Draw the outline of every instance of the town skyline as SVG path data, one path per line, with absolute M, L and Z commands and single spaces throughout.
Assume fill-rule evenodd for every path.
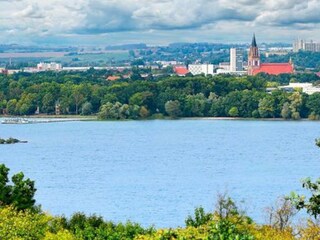
M 17 43 L 25 45 L 37 44 L 42 45 L 111 45 L 137 43 L 143 42 L 149 45 L 165 45 L 175 42 L 247 43 L 255 32 L 259 42 L 280 42 L 291 43 L 296 38 L 320 40 L 319 30 L 320 20 L 319 12 L 320 8 L 320 0 L 298 1 L 283 0 L 279 1 L 241 0 L 235 2 L 228 0 L 190 0 L 186 1 L 176 0 L 147 1 L 143 0 L 104 1 L 100 0 L 80 1 L 71 0 L 67 2 L 60 0 L 50 0 L 43 2 L 32 0 L 0 0 L 0 29 L 2 33 L 0 37 L 0 43 L 5 44 Z

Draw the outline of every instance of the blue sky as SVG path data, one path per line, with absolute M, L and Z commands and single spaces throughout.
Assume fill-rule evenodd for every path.
M 0 0 L 0 43 L 41 44 L 48 45 L 108 45 L 128 43 L 138 43 L 142 42 L 153 45 L 163 45 L 173 42 L 250 42 L 252 33 L 256 32 L 258 42 L 289 42 L 298 37 L 309 39 L 320 40 L 320 0 L 156 0 L 46 0 L 42 1 L 34 0 Z

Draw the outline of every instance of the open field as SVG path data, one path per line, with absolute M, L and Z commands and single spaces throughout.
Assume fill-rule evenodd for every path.
M 63 57 L 68 52 L 25 52 L 21 53 L 0 53 L 0 59 L 3 58 L 46 58 L 59 57 Z
M 125 61 L 130 58 L 128 51 L 106 51 L 108 52 L 96 53 L 86 53 L 67 55 L 71 53 L 65 52 L 40 52 L 18 53 L 0 53 L 0 63 L 6 63 L 10 61 L 14 63 L 29 63 L 35 64 L 41 62 L 58 62 L 65 66 L 75 66 L 102 65 L 106 65 Z

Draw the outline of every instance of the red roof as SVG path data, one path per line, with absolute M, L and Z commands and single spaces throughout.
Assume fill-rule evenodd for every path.
M 110 76 L 106 79 L 109 81 L 115 81 L 120 79 L 122 77 L 118 76 Z
M 317 72 L 316 74 L 319 78 L 320 76 L 320 72 Z
M 272 75 L 286 74 L 284 73 L 290 74 L 294 73 L 293 65 L 289 63 L 262 63 L 259 69 L 254 69 L 253 71 L 253 75 L 255 75 L 259 73 L 266 73 Z
M 182 66 L 176 66 L 175 68 L 174 66 L 174 71 L 177 75 L 181 76 L 185 76 L 188 72 L 189 73 L 188 69 L 186 67 Z

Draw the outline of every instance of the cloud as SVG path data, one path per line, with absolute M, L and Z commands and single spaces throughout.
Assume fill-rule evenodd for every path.
M 14 13 L 13 16 L 17 18 L 44 18 L 45 16 L 43 12 L 42 12 L 37 4 L 31 4 L 24 9 L 20 11 Z
M 63 39 L 64 35 L 71 38 L 88 39 L 99 38 L 104 41 L 106 35 L 113 37 L 115 42 L 119 40 L 119 36 L 134 38 L 146 37 L 149 41 L 154 35 L 154 40 L 165 38 L 172 40 L 182 38 L 179 34 L 194 34 L 194 36 L 183 36 L 187 39 L 202 41 L 204 37 L 210 40 L 210 35 L 215 37 L 229 39 L 231 35 L 236 39 L 242 39 L 245 34 L 256 32 L 280 32 L 289 37 L 303 34 L 320 37 L 318 30 L 320 23 L 320 0 L 235 0 L 120 0 L 48 0 L 44 1 L 30 0 L 0 0 L 0 28 L 3 32 L 2 40 L 7 36 L 18 39 L 28 39 L 47 36 L 56 39 Z M 273 37 L 281 40 L 281 35 Z M 138 39 L 135 41 L 140 42 L 145 39 Z M 274 36 L 262 36 L 268 38 Z
M 151 0 L 140 0 L 106 1 L 90 0 L 87 8 L 84 23 L 76 29 L 77 32 L 86 34 L 121 31 L 144 30 L 149 30 L 153 29 L 160 30 L 189 29 L 201 27 L 205 25 L 225 19 L 241 21 L 249 21 L 254 19 L 255 15 L 243 11 L 239 11 L 239 9 L 222 6 L 217 0 L 207 1 L 209 0 L 172 0 L 174 1 L 162 0 L 157 1 Z

